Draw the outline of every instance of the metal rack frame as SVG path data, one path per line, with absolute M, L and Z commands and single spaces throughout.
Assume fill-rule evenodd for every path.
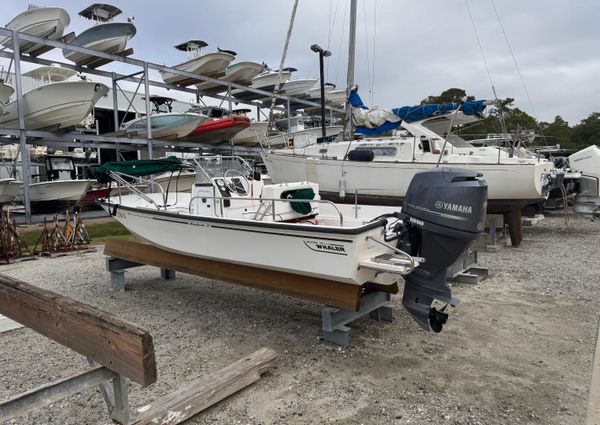
M 118 81 L 138 82 L 138 89 L 143 84 L 145 93 L 149 94 L 150 86 L 163 88 L 196 95 L 197 102 L 204 96 L 228 102 L 230 112 L 234 102 L 255 106 L 260 117 L 260 108 L 264 106 L 256 101 L 247 101 L 235 99 L 231 95 L 232 89 L 240 89 L 267 97 L 283 100 L 287 107 L 276 107 L 277 110 L 284 111 L 291 117 L 291 103 L 315 107 L 321 107 L 318 103 L 274 93 L 192 73 L 166 66 L 133 58 L 110 54 L 53 40 L 30 35 L 0 27 L 0 36 L 12 37 L 13 52 L 0 51 L 0 57 L 11 59 L 14 64 L 15 87 L 19 124 L 19 129 L 0 128 L 0 136 L 0 144 L 15 143 L 15 138 L 19 139 L 24 190 L 25 218 L 26 223 L 31 223 L 31 212 L 29 195 L 30 173 L 30 162 L 28 157 L 27 144 L 36 143 L 42 145 L 68 147 L 88 147 L 119 150 L 121 146 L 134 150 L 147 150 L 149 158 L 153 158 L 153 147 L 167 148 L 171 150 L 192 150 L 209 147 L 196 143 L 188 142 L 170 142 L 153 139 L 149 119 L 147 130 L 148 138 L 133 138 L 118 136 L 106 136 L 90 134 L 70 133 L 56 134 L 51 132 L 26 130 L 22 104 L 23 94 L 21 62 L 34 63 L 40 65 L 58 64 L 62 67 L 83 73 L 111 79 L 115 128 L 119 127 L 117 90 L 120 89 Z M 143 70 L 128 74 L 121 74 L 38 57 L 27 56 L 19 53 L 19 44 L 21 40 L 42 44 L 51 48 L 65 49 L 94 56 L 99 59 L 122 63 L 141 68 Z M 149 69 L 163 71 L 206 82 L 214 83 L 227 88 L 227 95 L 207 94 L 195 89 L 170 84 L 149 79 Z M 151 115 L 149 96 L 145 96 L 145 115 Z M 343 109 L 326 106 L 330 113 L 344 113 Z M 248 148 L 243 148 L 239 151 L 256 151 Z M 217 145 L 215 149 L 224 149 Z

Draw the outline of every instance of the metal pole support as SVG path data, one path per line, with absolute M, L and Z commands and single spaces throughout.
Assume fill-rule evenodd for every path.
M 390 294 L 382 292 L 372 292 L 362 297 L 360 307 L 358 311 L 349 311 L 327 306 L 322 307 L 322 319 L 323 339 L 346 348 L 350 345 L 350 328 L 346 325 L 366 315 L 376 320 L 393 322 L 393 308 L 390 299 Z

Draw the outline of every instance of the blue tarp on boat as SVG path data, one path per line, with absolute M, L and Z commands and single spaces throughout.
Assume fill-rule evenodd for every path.
M 467 115 L 472 115 L 481 114 L 487 106 L 484 100 L 479 100 L 470 102 L 458 103 L 430 104 L 410 106 L 405 106 L 392 109 L 392 113 L 398 116 L 404 121 L 409 122 L 421 120 L 433 116 L 450 112 L 459 108 L 461 112 Z M 362 126 L 356 126 L 355 132 L 369 136 L 383 133 L 398 128 L 402 121 L 397 122 L 387 122 L 380 126 L 374 128 L 370 128 Z M 352 91 L 348 99 L 351 106 L 356 108 L 367 109 L 362 100 L 356 91 Z

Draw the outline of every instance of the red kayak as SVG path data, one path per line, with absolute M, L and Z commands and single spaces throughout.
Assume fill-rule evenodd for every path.
M 199 126 L 184 138 L 182 140 L 195 142 L 212 144 L 227 143 L 234 135 L 248 127 L 250 124 L 250 118 L 244 115 L 234 115 L 234 116 L 202 122 Z

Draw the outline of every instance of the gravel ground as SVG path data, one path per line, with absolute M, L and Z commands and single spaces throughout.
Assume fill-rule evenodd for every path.
M 158 382 L 144 390 L 134 383 L 130 387 L 130 404 L 137 408 L 211 371 L 222 367 L 263 346 L 273 347 L 280 355 L 276 367 L 255 384 L 190 420 L 190 424 L 299 424 L 327 423 L 350 424 L 580 424 L 584 422 L 598 315 L 600 265 L 596 260 L 600 238 L 600 224 L 573 217 L 568 229 L 560 216 L 549 217 L 534 227 L 525 228 L 525 240 L 522 248 L 507 248 L 495 254 L 480 254 L 480 263 L 490 268 L 492 276 L 477 286 L 455 284 L 454 293 L 463 302 L 450 312 L 450 320 L 441 335 L 421 331 L 402 308 L 399 297 L 394 298 L 396 321 L 387 324 L 364 318 L 353 325 L 352 346 L 344 350 L 320 341 L 320 306 L 260 291 L 180 274 L 176 281 L 161 281 L 156 268 L 142 267 L 125 273 L 129 290 L 124 294 L 110 293 L 103 252 L 27 262 L 0 267 L 0 272 L 106 310 L 148 329 L 154 338 L 158 369 Z M 86 367 L 86 359 L 26 328 L 0 334 L 0 400 Z M 100 392 L 92 388 L 42 410 L 7 422 L 11 424 L 109 424 Z

